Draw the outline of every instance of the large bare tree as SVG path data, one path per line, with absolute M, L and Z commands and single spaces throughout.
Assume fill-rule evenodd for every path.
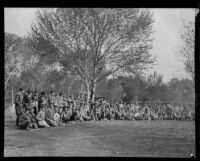
M 57 54 L 61 59 L 65 57 L 71 62 L 71 67 L 75 73 L 81 77 L 85 84 L 88 98 L 90 98 L 94 101 L 96 85 L 100 80 L 114 73 L 132 72 L 145 69 L 155 61 L 155 58 L 148 52 L 152 47 L 152 37 L 151 39 L 152 32 L 153 16 L 148 9 L 114 9 L 92 8 L 54 8 L 52 9 L 43 9 L 37 12 L 37 21 L 32 26 L 32 35 L 36 44 L 41 44 L 39 40 L 45 40 L 51 43 L 57 50 Z

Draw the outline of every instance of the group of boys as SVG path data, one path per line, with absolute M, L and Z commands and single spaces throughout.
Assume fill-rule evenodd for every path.
M 89 102 L 89 105 L 86 105 L 86 100 L 78 97 L 75 98 L 71 97 L 67 98 L 66 96 L 61 93 L 58 95 L 53 92 L 55 91 L 46 92 L 42 91 L 39 95 L 37 91 L 32 91 L 28 90 L 24 93 L 24 89 L 19 89 L 19 91 L 16 95 L 15 102 L 16 116 L 17 114 L 16 124 L 19 128 L 26 129 L 35 128 L 35 129 L 43 127 L 57 126 L 62 125 L 70 121 L 82 122 L 83 121 L 91 121 L 124 120 L 162 120 L 166 119 L 170 120 L 175 119 L 179 119 L 189 117 L 189 111 L 183 110 L 182 106 L 178 107 L 174 107 L 170 104 L 163 105 L 157 104 L 152 105 L 148 104 L 144 104 L 140 105 L 138 103 L 128 104 L 121 102 L 110 102 L 102 98 L 97 99 L 93 102 Z
M 89 120 L 88 114 L 86 109 L 82 102 L 74 101 L 70 96 L 67 100 L 66 96 L 61 93 L 57 96 L 52 90 L 48 93 L 42 91 L 39 95 L 37 91 L 32 91 L 28 90 L 24 93 L 24 89 L 19 89 L 19 91 L 16 95 L 15 100 L 15 109 L 17 117 L 16 122 L 16 124 L 19 128 L 28 130 L 32 128 L 36 129 L 44 127 L 57 126 L 62 125 L 68 122 L 69 121 L 74 121 L 78 122 L 86 120 Z

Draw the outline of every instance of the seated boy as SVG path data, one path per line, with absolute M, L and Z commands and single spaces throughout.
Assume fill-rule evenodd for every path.
M 70 119 L 72 115 L 72 111 L 70 110 L 69 106 L 65 107 L 64 107 L 61 118 L 62 118 L 62 121 L 63 123 L 67 123 Z
M 88 115 L 87 117 L 87 111 L 83 108 L 82 107 L 80 113 L 82 120 L 87 121 L 91 120 L 90 119 Z
M 78 109 L 77 107 L 75 110 L 75 117 L 74 118 L 76 122 L 78 122 L 83 121 L 82 117 L 81 119 L 80 108 Z
M 41 106 L 41 108 L 39 112 L 36 117 L 37 121 L 39 127 L 49 127 L 49 126 L 45 120 L 45 114 L 46 116 L 45 111 L 45 107 L 43 106 Z
M 57 106 L 55 107 L 54 120 L 57 125 L 62 125 L 62 122 L 61 117 L 59 113 L 59 107 Z
M 26 130 L 29 130 L 29 124 L 31 123 L 31 119 L 29 117 L 30 109 L 29 108 L 25 108 L 25 111 L 20 115 L 19 120 L 19 128 Z
M 53 110 L 51 106 L 50 105 L 47 109 L 45 117 L 47 118 L 45 118 L 48 125 L 53 126 L 57 126 L 57 124 L 54 120 L 54 114 Z
M 35 113 L 35 109 L 33 108 L 31 108 L 31 110 L 29 114 L 28 114 L 31 121 L 29 125 L 30 128 L 38 129 L 36 117 Z

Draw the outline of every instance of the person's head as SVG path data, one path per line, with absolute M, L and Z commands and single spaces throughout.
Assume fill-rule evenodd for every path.
M 43 92 L 42 90 L 41 95 L 44 96 L 45 94 L 44 90 Z
M 28 96 L 29 95 L 31 94 L 31 90 L 29 88 L 27 91 Z
M 57 106 L 55 106 L 55 112 L 58 113 L 59 107 Z
M 24 93 L 24 89 L 20 88 L 19 91 L 19 92 L 23 94 Z
M 47 110 L 50 111 L 52 110 L 50 105 L 49 107 L 48 105 Z
M 60 93 L 59 96 L 62 97 L 63 95 L 64 94 Z
M 43 111 L 45 111 L 45 107 L 42 106 L 41 109 L 41 111 L 45 112 Z
M 68 108 L 66 107 L 65 106 L 63 110 L 66 112 L 68 111 Z
M 33 100 L 37 100 L 37 95 L 35 93 L 33 96 Z
M 50 91 L 50 95 L 53 96 L 54 95 L 54 91 Z
M 63 109 L 64 108 L 59 108 L 59 113 L 62 113 Z
M 34 108 L 31 108 L 31 113 L 34 113 Z
M 25 108 L 25 111 L 23 111 L 27 114 L 29 114 L 31 110 L 31 108 Z

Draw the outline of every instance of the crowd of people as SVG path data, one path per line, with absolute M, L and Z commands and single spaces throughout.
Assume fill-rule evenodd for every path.
M 36 91 L 27 90 L 26 92 L 21 87 L 15 97 L 15 108 L 17 117 L 16 124 L 19 128 L 28 130 L 31 128 L 38 129 L 38 128 L 54 126 L 61 126 L 71 121 L 79 122 L 86 121 L 97 121 L 120 120 L 179 120 L 194 120 L 194 115 L 191 111 L 191 107 L 188 105 L 179 105 L 179 106 L 167 103 L 166 104 L 156 103 L 124 103 L 120 101 L 114 102 L 109 101 L 104 98 L 96 98 L 94 102 L 90 101 L 87 105 L 86 99 L 81 96 L 73 97 L 71 96 L 67 97 L 63 93 L 57 94 L 53 91 L 47 92 L 42 91 L 40 94 Z

